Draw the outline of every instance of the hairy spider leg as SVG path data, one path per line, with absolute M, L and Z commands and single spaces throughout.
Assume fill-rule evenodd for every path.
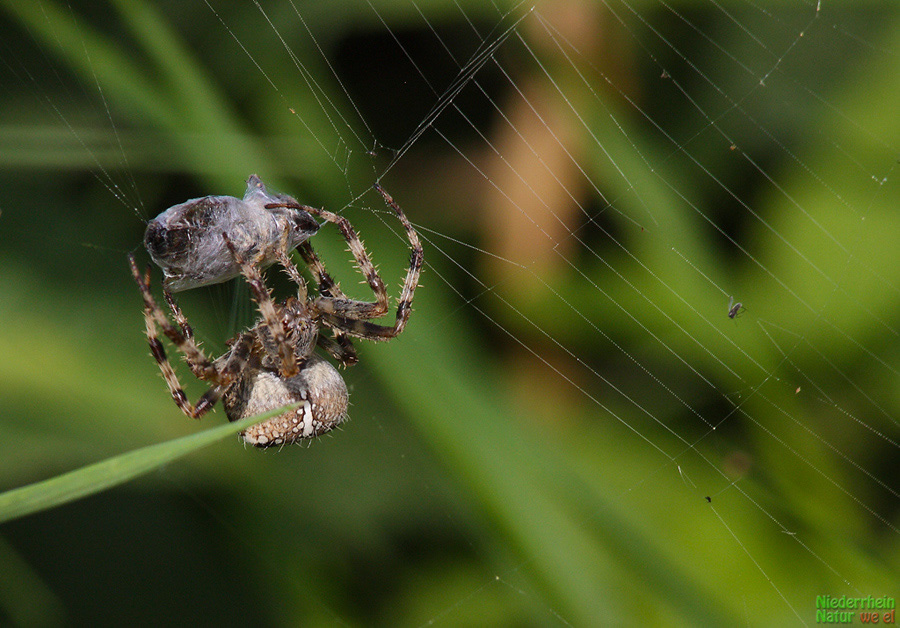
M 142 294 L 145 304 L 144 313 L 146 333 L 151 352 L 159 367 L 173 399 L 178 407 L 189 417 L 198 419 L 212 408 L 223 392 L 223 384 L 228 384 L 221 377 L 218 371 L 191 337 L 187 337 L 174 328 L 154 299 L 149 289 L 150 275 L 149 265 L 144 276 L 140 273 L 133 256 L 128 255 L 129 263 L 134 277 Z M 157 323 L 162 328 L 164 333 L 173 343 L 178 350 L 185 355 L 189 366 L 196 377 L 203 380 L 212 382 L 214 386 L 200 397 L 195 405 L 190 403 L 167 356 L 163 345 L 159 338 Z
M 410 244 L 410 264 L 403 286 L 397 310 L 395 324 L 391 326 L 383 326 L 352 316 L 347 312 L 326 313 L 322 321 L 328 326 L 338 328 L 351 335 L 371 340 L 389 340 L 400 334 L 405 327 L 411 312 L 411 306 L 419 279 L 424 259 L 423 250 L 417 234 L 400 207 L 380 185 L 375 184 L 375 188 L 383 197 L 387 205 L 393 209 L 407 233 Z
M 133 276 L 138 285 L 143 297 L 145 308 L 145 315 L 155 322 L 154 329 L 157 323 L 162 329 L 164 333 L 170 340 L 190 361 L 198 367 L 197 377 L 209 381 L 215 381 L 216 371 L 212 363 L 192 338 L 187 337 L 174 328 L 154 299 L 150 290 L 150 269 L 149 264 L 144 275 L 139 272 L 133 256 L 129 255 L 128 257 Z
M 380 185 L 374 184 L 375 188 L 383 197 L 387 205 L 394 210 L 407 233 L 410 244 L 410 264 L 400 296 L 393 333 L 388 332 L 387 338 L 394 337 L 402 332 L 408 320 L 410 313 L 415 290 L 417 288 L 424 260 L 424 252 L 418 237 L 417 233 L 400 207 L 388 193 Z
M 255 337 L 252 333 L 246 332 L 229 342 L 230 350 L 223 356 L 212 363 L 223 380 L 230 382 L 238 377 L 242 368 L 247 364 Z M 163 293 L 174 318 L 179 325 L 185 338 L 192 340 L 194 336 L 194 332 L 186 317 L 170 292 L 164 288 Z M 220 364 L 224 357 L 224 364 Z M 202 375 L 197 376 L 202 379 Z
M 304 242 L 297 249 L 310 271 L 321 296 L 342 299 L 347 299 L 338 285 L 326 270 L 309 242 Z M 336 359 L 342 366 L 347 367 L 358 363 L 358 356 L 350 339 L 342 331 L 332 328 L 333 339 L 322 334 L 318 335 L 317 344 Z M 289 275 L 299 274 L 294 266 L 290 265 Z M 284 255 L 283 265 L 290 261 Z M 304 283 L 303 299 L 306 296 Z
M 308 241 L 301 244 L 297 249 L 309 269 L 316 284 L 319 290 L 320 295 L 328 297 L 333 297 L 341 299 L 347 299 L 340 289 L 339 285 L 334 280 L 326 270 L 323 264 Z
M 317 334 L 317 344 L 335 358 L 344 367 L 358 363 L 358 357 L 352 343 L 341 333 L 333 330 L 335 338 L 331 339 L 321 334 Z M 328 275 L 319 259 L 308 243 L 304 243 L 300 245 L 307 249 L 301 254 L 308 265 L 316 267 L 313 276 L 321 293 L 330 296 L 335 293 L 343 296 L 333 279 Z M 297 299 L 305 303 L 307 299 L 307 287 L 305 281 L 283 248 L 277 255 L 278 260 L 288 276 L 298 287 Z
M 296 298 L 302 302 L 306 302 L 307 298 L 307 285 L 305 280 L 296 267 L 285 250 L 281 249 L 277 254 L 276 258 L 291 281 L 297 285 L 298 289 Z
M 384 327 L 367 321 L 387 313 L 387 294 L 384 284 L 370 260 L 360 239 L 346 218 L 318 208 L 291 203 L 266 205 L 267 208 L 286 207 L 305 210 L 337 225 L 348 244 L 360 270 L 376 296 L 375 303 L 356 301 L 334 295 L 325 296 L 324 291 L 338 288 L 325 271 L 320 262 L 311 265 L 313 276 L 319 279 L 323 294 L 313 302 L 315 307 L 321 314 L 323 323 L 335 330 L 351 335 L 372 340 L 388 340 L 400 334 L 407 323 L 423 263 L 423 250 L 416 232 L 400 207 L 380 185 L 376 184 L 375 188 L 397 215 L 405 229 L 411 246 L 410 264 L 403 287 L 397 311 L 395 325 Z M 305 252 L 301 246 L 301 256 Z M 311 260 L 304 259 L 310 264 Z
M 164 297 L 175 320 L 181 329 L 183 335 L 189 339 L 193 339 L 194 335 L 193 330 L 183 313 L 168 290 L 164 289 L 163 291 Z
M 293 350 L 288 346 L 283 324 L 279 318 L 274 302 L 258 268 L 243 258 L 237 251 L 227 234 L 223 232 L 223 238 L 227 247 L 240 267 L 241 273 L 248 282 L 266 326 L 273 339 L 280 358 L 279 375 L 284 378 L 294 377 L 300 372 Z
M 332 320 L 330 315 L 337 313 L 339 317 L 356 320 L 380 317 L 386 313 L 389 307 L 387 291 L 382 280 L 370 259 L 360 238 L 347 219 L 328 211 L 298 204 L 285 203 L 281 205 L 271 204 L 265 207 L 270 208 L 283 206 L 306 211 L 320 216 L 329 222 L 336 224 L 347 242 L 359 269 L 376 296 L 375 302 L 356 301 L 348 298 L 329 274 L 311 246 L 308 242 L 302 243 L 298 249 L 319 288 L 320 297 L 313 304 L 320 314 L 326 315 L 325 320 Z M 337 326 L 329 326 L 334 334 L 333 340 L 319 334 L 317 344 L 334 357 L 345 367 L 358 362 L 358 357 L 350 339 L 346 337 L 346 332 Z M 283 260 L 281 262 L 292 279 L 297 271 Z
M 358 355 L 354 346 L 350 340 L 344 333 L 337 330 L 332 330 L 334 337 L 329 337 L 320 333 L 317 339 L 317 345 L 327 352 L 339 362 L 340 366 L 345 367 L 351 366 L 359 362 Z
M 389 308 L 388 296 L 384 283 L 370 259 L 359 236 L 346 218 L 326 210 L 292 203 L 283 204 L 267 204 L 266 208 L 284 207 L 303 210 L 316 215 L 336 225 L 344 237 L 360 271 L 373 291 L 376 300 L 372 302 L 357 301 L 345 297 L 340 291 L 337 285 L 327 273 L 309 245 L 301 253 L 306 261 L 313 264 L 310 269 L 313 276 L 317 281 L 322 292 L 328 292 L 330 296 L 321 296 L 313 302 L 320 313 L 333 314 L 360 319 L 376 318 L 385 314 Z

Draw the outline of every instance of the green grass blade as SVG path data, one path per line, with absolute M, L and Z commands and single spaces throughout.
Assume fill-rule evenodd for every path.
M 125 482 L 240 431 L 250 426 L 299 406 L 295 404 L 259 415 L 223 425 L 195 434 L 142 448 L 39 482 L 0 493 L 0 523 L 29 514 L 45 510 L 101 491 Z

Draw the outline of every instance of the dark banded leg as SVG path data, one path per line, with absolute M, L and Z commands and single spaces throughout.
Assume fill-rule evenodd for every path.
M 376 184 L 375 188 L 382 196 L 385 202 L 395 213 L 406 231 L 411 246 L 410 263 L 401 293 L 394 326 L 384 326 L 371 323 L 366 320 L 386 314 L 388 306 L 386 290 L 360 239 L 346 218 L 321 209 L 290 203 L 265 205 L 267 208 L 286 207 L 308 211 L 336 224 L 344 236 L 361 272 L 376 296 L 376 302 L 372 303 L 347 299 L 326 271 L 309 243 L 305 243 L 298 248 L 320 287 L 320 296 L 312 304 L 321 314 L 323 323 L 334 330 L 337 337 L 342 333 L 374 340 L 387 340 L 397 336 L 403 331 L 410 315 L 412 303 L 424 260 L 423 250 L 417 234 L 400 207 L 380 185 Z
M 410 265 L 405 278 L 398 305 L 395 323 L 392 337 L 401 333 L 408 320 L 415 291 L 418 285 L 422 267 L 424 262 L 424 253 L 416 231 L 408 220 L 401 208 L 385 190 L 379 185 L 375 184 L 375 188 L 383 197 L 387 205 L 393 209 L 407 233 L 410 244 Z
M 255 340 L 255 335 L 251 332 L 243 332 L 230 345 L 228 353 L 217 359 L 216 365 L 223 378 L 230 382 L 235 382 L 239 379 L 242 372 L 248 364 Z M 223 393 L 227 390 L 226 386 L 222 388 Z
M 243 258 L 237 251 L 227 234 L 223 233 L 223 238 L 229 250 L 241 269 L 241 273 L 247 281 L 268 330 L 271 335 L 278 353 L 276 357 L 280 358 L 279 374 L 285 378 L 296 376 L 300 371 L 293 351 L 287 344 L 284 328 L 278 316 L 273 300 L 258 268 Z
M 179 326 L 186 339 L 193 339 L 194 335 L 192 328 L 180 308 L 177 304 L 169 291 L 164 289 L 163 291 L 164 297 L 176 322 Z
M 328 274 L 308 243 L 301 245 L 299 249 L 323 293 L 328 292 L 332 296 L 322 296 L 315 300 L 315 305 L 322 313 L 331 313 L 356 318 L 377 318 L 387 313 L 389 306 L 386 288 L 369 257 L 359 237 L 348 220 L 344 217 L 322 209 L 290 204 L 268 204 L 266 208 L 285 207 L 307 210 L 336 225 L 344 237 L 360 271 L 375 295 L 375 302 L 365 302 L 348 299 L 342 294 L 333 280 Z
M 144 298 L 145 304 L 144 313 L 146 333 L 150 350 L 160 369 L 172 397 L 176 404 L 183 413 L 192 418 L 198 419 L 212 408 L 221 396 L 222 386 L 215 385 L 200 397 L 196 405 L 190 403 L 167 356 L 163 345 L 159 338 L 157 323 L 162 319 L 161 325 L 164 331 L 169 327 L 173 333 L 169 336 L 178 349 L 183 351 L 186 355 L 192 354 L 198 361 L 198 377 L 215 373 L 216 377 L 203 377 L 215 381 L 219 380 L 217 371 L 190 337 L 178 333 L 159 308 L 149 291 L 149 267 L 145 275 L 141 275 L 132 256 L 129 256 L 129 262 L 134 276 Z
M 339 286 L 328 273 L 309 242 L 304 242 L 297 248 L 310 271 L 317 286 L 321 296 L 347 300 Z M 341 331 L 333 329 L 334 338 L 329 338 L 321 334 L 317 338 L 317 344 L 335 358 L 344 368 L 358 363 L 358 356 L 352 343 Z M 298 274 L 295 267 L 291 266 L 292 271 Z M 301 297 L 305 299 L 306 295 L 305 289 Z M 286 264 L 282 259 L 282 265 Z M 368 304 L 373 306 L 378 304 Z
M 352 366 L 358 362 L 358 357 L 355 348 L 349 338 L 343 333 L 335 329 L 335 334 L 333 338 L 325 336 L 320 332 L 317 341 L 317 345 L 334 357 L 344 367 Z
M 304 242 L 297 249 L 309 269 L 318 288 L 321 296 L 342 299 L 347 299 L 338 285 L 326 270 L 323 264 L 309 242 Z
M 153 297 L 149 287 L 150 275 L 149 265 L 143 276 L 138 269 L 133 256 L 129 255 L 129 262 L 133 276 L 140 289 L 144 302 L 145 317 L 153 322 L 154 337 L 158 339 L 156 331 L 160 327 L 164 334 L 175 346 L 177 350 L 184 354 L 192 371 L 198 378 L 217 385 L 221 384 L 218 372 L 211 362 L 192 338 L 183 334 L 172 325 Z M 155 357 L 157 352 L 151 347 Z
M 349 315 L 349 313 L 328 312 L 323 308 L 323 323 L 332 328 L 340 330 L 350 335 L 371 340 L 388 340 L 397 336 L 403 331 L 408 320 L 415 291 L 418 284 L 424 257 L 422 247 L 416 232 L 400 207 L 385 190 L 376 184 L 375 188 L 383 197 L 388 206 L 393 209 L 406 231 L 411 248 L 410 257 L 410 265 L 403 286 L 397 310 L 395 324 L 391 326 L 383 326 Z M 322 300 L 318 298 L 316 305 Z
M 212 387 L 200 397 L 196 405 L 190 403 L 168 359 L 164 348 L 157 334 L 157 328 L 153 317 L 145 311 L 145 318 L 146 332 L 151 352 L 158 364 L 171 395 L 176 404 L 183 413 L 192 418 L 199 419 L 214 406 L 220 397 L 221 387 L 217 386 Z
M 306 282 L 291 260 L 288 254 L 283 249 L 278 252 L 277 258 L 279 262 L 288 276 L 298 287 L 297 299 L 305 303 L 308 295 Z
M 183 413 L 192 418 L 198 419 L 214 407 L 231 384 L 214 386 L 208 390 L 200 397 L 195 405 L 190 404 L 170 364 L 167 359 L 161 343 L 157 345 L 161 352 L 162 363 L 153 348 L 153 344 L 151 340 L 151 350 L 159 363 L 163 374 L 174 400 Z M 219 370 L 222 380 L 233 382 L 237 380 L 242 369 L 246 365 L 249 353 L 252 347 L 253 338 L 252 334 L 242 334 L 224 359 L 224 363 Z M 145 319 L 152 325 L 153 319 Z

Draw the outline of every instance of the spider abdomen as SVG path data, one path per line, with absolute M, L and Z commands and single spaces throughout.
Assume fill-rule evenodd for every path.
M 298 402 L 302 404 L 297 408 L 246 429 L 241 435 L 246 442 L 259 447 L 278 446 L 321 435 L 345 421 L 348 404 L 348 393 L 342 377 L 330 363 L 313 354 L 296 377 L 282 378 L 276 371 L 261 369 L 250 372 L 223 399 L 226 414 L 231 422 Z

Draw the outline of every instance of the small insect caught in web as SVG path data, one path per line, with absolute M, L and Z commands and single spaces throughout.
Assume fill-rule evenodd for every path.
M 745 309 L 741 302 L 734 303 L 734 296 L 731 296 L 729 301 L 727 314 L 730 319 L 734 319 L 740 315 Z

